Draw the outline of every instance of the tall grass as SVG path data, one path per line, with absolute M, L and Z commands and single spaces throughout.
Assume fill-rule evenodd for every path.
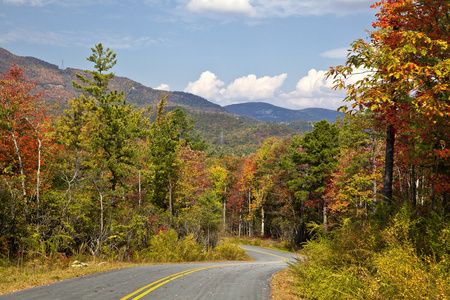
M 448 219 L 430 215 L 425 218 L 416 216 L 406 208 L 401 208 L 388 223 L 384 225 L 374 221 L 360 220 L 347 220 L 338 228 L 329 233 L 320 234 L 312 241 L 307 244 L 304 251 L 309 260 L 302 262 L 293 263 L 292 268 L 296 274 L 295 284 L 298 289 L 298 297 L 306 299 L 450 299 L 450 281 L 449 246 L 446 238 L 450 228 Z M 436 239 L 432 236 L 440 236 L 442 240 Z
M 213 260 L 231 260 L 236 261 L 249 259 L 244 250 L 234 244 L 226 243 L 221 243 L 216 247 L 206 251 L 204 246 L 196 242 L 192 235 L 180 239 L 174 230 L 169 230 L 158 235 L 151 236 L 148 246 L 143 249 L 135 251 L 131 257 L 125 257 L 119 252 L 109 252 L 99 256 L 92 256 L 84 244 L 77 250 L 73 250 L 73 255 L 69 256 L 60 253 L 35 251 L 29 251 L 14 259 L 0 256 L 0 294 L 44 284 L 64 279 L 120 268 L 142 264 L 159 263 L 187 262 Z M 85 266 L 74 264 L 74 261 L 83 262 Z
M 227 239 L 227 241 L 233 244 L 244 245 L 255 246 L 269 248 L 277 250 L 292 252 L 293 252 L 297 249 L 290 242 L 283 240 L 277 240 L 265 238 L 255 237 L 232 237 Z

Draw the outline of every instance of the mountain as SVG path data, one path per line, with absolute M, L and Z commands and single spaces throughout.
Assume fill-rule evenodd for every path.
M 332 110 L 320 108 L 310 108 L 299 110 L 294 110 L 278 107 L 267 103 L 257 102 L 246 103 L 229 105 L 224 107 L 228 112 L 239 115 L 251 116 L 264 122 L 270 122 L 285 123 L 295 121 L 305 121 L 316 122 L 324 119 L 334 124 L 338 115 L 343 118 L 343 113 Z
M 251 116 L 232 114 L 225 109 L 203 98 L 189 93 L 175 91 L 170 94 L 166 108 L 167 111 L 177 108 L 181 108 L 189 118 L 193 118 L 196 123 L 193 130 L 209 143 L 211 153 L 241 156 L 250 154 L 255 152 L 265 139 L 270 137 L 289 138 L 307 131 L 311 131 L 312 127 L 310 123 L 294 122 L 287 124 L 268 124 Z M 60 69 L 58 66 L 33 57 L 23 57 L 17 56 L 0 47 L 0 71 L 4 73 L 11 68 L 11 64 L 15 63 L 25 70 L 25 77 L 37 83 L 37 91 L 45 92 L 43 99 L 50 105 L 58 103 L 58 108 L 52 112 L 59 115 L 65 108 L 68 101 L 81 95 L 79 91 L 73 88 L 72 81 L 76 80 L 76 74 L 85 71 L 72 68 Z M 161 93 L 167 92 L 150 88 L 128 78 L 116 76 L 109 83 L 110 89 L 124 92 L 126 101 L 138 108 L 147 108 L 150 104 L 153 112 L 156 108 L 161 97 Z
M 75 69 L 71 68 L 61 69 L 58 66 L 33 57 L 23 57 L 17 56 L 0 47 L 0 71 L 4 73 L 10 68 L 13 62 L 25 70 L 25 76 L 31 80 L 37 82 L 37 91 L 45 91 L 45 100 L 50 104 L 58 104 L 60 112 L 64 109 L 66 104 L 69 100 L 79 96 L 81 92 L 73 88 L 72 81 L 76 80 L 76 73 L 84 73 L 84 70 Z M 128 78 L 116 76 L 110 82 L 109 88 L 118 90 L 119 92 L 123 91 L 128 102 L 139 108 L 147 108 L 149 104 L 155 108 L 161 97 L 161 93 L 168 93 L 164 91 L 150 88 Z M 222 107 L 203 98 L 189 93 L 179 92 L 172 92 L 168 99 L 168 104 L 179 107 L 183 107 L 197 110 L 222 113 L 227 112 Z

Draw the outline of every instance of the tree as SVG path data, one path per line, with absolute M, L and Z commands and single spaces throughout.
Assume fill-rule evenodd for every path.
M 168 205 L 170 221 L 172 224 L 173 212 L 173 192 L 177 183 L 180 168 L 176 161 L 177 153 L 182 146 L 189 145 L 185 138 L 190 136 L 190 132 L 192 128 L 193 121 L 186 118 L 186 114 L 182 110 L 178 109 L 165 113 L 165 107 L 167 99 L 170 94 L 162 95 L 160 103 L 158 104 L 156 120 L 151 126 L 149 137 L 149 154 L 154 170 L 154 177 L 150 185 L 153 187 L 153 200 L 158 206 L 166 208 Z
M 448 115 L 450 111 L 449 97 L 450 93 L 449 78 L 449 51 L 450 31 L 449 22 L 450 2 L 443 0 L 399 0 L 377 2 L 373 7 L 380 8 L 370 41 L 356 40 L 352 45 L 352 51 L 349 55 L 345 66 L 339 66 L 330 69 L 329 75 L 336 78 L 336 88 L 345 88 L 348 92 L 347 101 L 352 101 L 353 110 L 370 110 L 378 121 L 385 126 L 387 134 L 386 141 L 386 159 L 384 187 L 385 202 L 389 204 L 392 200 L 392 190 L 394 143 L 398 142 L 400 148 L 413 144 L 417 148 L 427 149 L 426 156 L 434 158 L 434 167 L 442 172 L 449 163 L 441 142 L 447 144 L 449 129 Z M 357 69 L 369 71 L 370 75 L 354 83 L 346 81 Z M 448 180 L 448 174 L 438 180 Z M 417 154 L 423 157 L 424 153 L 420 150 Z M 402 135 L 402 139 L 396 139 L 396 135 Z M 449 193 L 445 188 L 443 193 Z
M 2 175 L 7 176 L 13 174 L 19 178 L 22 196 L 25 197 L 29 194 L 29 186 L 27 185 L 33 177 L 36 164 L 34 160 L 37 154 L 32 152 L 36 147 L 34 137 L 34 129 L 29 125 L 34 123 L 40 115 L 38 111 L 41 105 L 40 100 L 43 94 L 33 94 L 33 90 L 37 84 L 30 81 L 24 77 L 24 70 L 13 64 L 11 69 L 0 78 L 0 130 L 2 146 Z
M 130 166 L 134 164 L 133 160 L 136 149 L 130 141 L 135 140 L 140 134 L 145 122 L 141 112 L 134 109 L 132 105 L 128 105 L 124 99 L 124 92 L 119 93 L 117 90 L 110 91 L 108 87 L 109 81 L 114 77 L 114 73 L 105 73 L 113 67 L 117 62 L 115 53 L 108 48 L 104 49 L 101 43 L 95 46 L 92 50 L 92 55 L 86 59 L 94 64 L 94 71 L 85 71 L 89 76 L 82 74 L 77 74 L 77 77 L 82 83 L 73 82 L 74 86 L 89 95 L 90 97 L 81 96 L 81 100 L 84 106 L 85 113 L 92 118 L 85 125 L 90 135 L 91 146 L 93 150 L 98 152 L 111 174 L 110 183 L 113 192 L 119 184 L 123 184 L 123 180 L 128 176 Z M 81 105 L 80 101 L 75 101 L 73 107 L 74 113 L 78 110 Z M 77 119 L 71 118 L 76 123 Z
M 375 211 L 379 198 L 379 183 L 380 183 L 383 160 L 381 153 L 383 146 L 381 135 L 374 127 L 374 122 L 370 114 L 347 115 L 341 125 L 339 140 L 339 153 L 337 157 L 337 165 L 329 185 L 329 204 L 330 212 L 335 213 L 335 219 L 342 215 L 347 216 L 366 216 L 370 213 Z
M 300 168 L 298 176 L 290 182 L 290 187 L 297 191 L 297 197 L 306 199 L 313 202 L 321 202 L 321 208 L 324 228 L 327 228 L 327 205 L 325 196 L 331 175 L 335 168 L 337 160 L 336 157 L 339 150 L 338 146 L 339 128 L 333 124 L 329 124 L 325 119 L 314 124 L 314 130 L 308 133 L 302 138 L 298 137 L 293 139 L 292 144 L 292 160 Z
M 41 227 L 43 223 L 42 212 L 43 200 L 41 196 L 47 179 L 47 169 L 44 169 L 44 163 L 49 161 L 54 144 L 49 134 L 51 130 L 48 125 L 49 118 L 42 98 L 44 94 L 35 92 L 36 83 L 32 82 L 24 76 L 24 70 L 13 64 L 6 74 L 0 74 L 0 185 L 2 202 L 0 216 L 0 239 L 9 240 L 14 247 L 21 243 L 22 234 L 28 230 L 41 234 Z
M 226 228 L 226 216 L 227 190 L 229 182 L 229 172 L 226 168 L 216 164 L 210 167 L 209 171 L 211 175 L 211 180 L 212 182 L 214 195 L 218 198 L 221 198 L 223 203 L 222 212 L 223 231 L 225 232 Z
M 95 235 L 91 234 L 96 254 L 100 253 L 103 243 L 112 232 L 113 215 L 105 212 L 114 210 L 117 200 L 125 198 L 126 192 L 130 187 L 130 175 L 137 163 L 137 145 L 145 136 L 148 131 L 149 121 L 144 117 L 144 113 L 127 104 L 124 98 L 124 93 L 109 89 L 109 82 L 114 77 L 114 73 L 108 72 L 117 62 L 115 53 L 108 48 L 103 48 L 102 44 L 98 44 L 91 48 L 93 54 L 86 59 L 94 64 L 94 70 L 85 72 L 77 75 L 79 82 L 73 82 L 73 86 L 82 91 L 82 95 L 70 101 L 68 108 L 58 120 L 58 130 L 61 136 L 60 141 L 68 151 L 67 161 L 62 160 L 61 177 L 67 186 L 66 194 L 68 198 L 64 211 L 68 208 L 72 198 L 72 194 L 75 189 L 84 188 L 87 194 L 97 195 L 98 203 L 98 217 L 91 211 L 91 217 L 99 219 L 94 223 L 100 225 Z M 80 181 L 84 182 L 83 187 L 78 186 Z M 109 216 L 109 221 L 104 220 Z

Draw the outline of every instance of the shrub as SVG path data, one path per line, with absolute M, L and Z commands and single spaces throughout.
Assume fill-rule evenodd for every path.
M 320 299 L 450 299 L 450 270 L 447 258 L 447 245 L 438 242 L 436 238 L 438 236 L 447 241 L 447 222 L 428 222 L 431 226 L 418 217 L 413 216 L 406 209 L 401 209 L 390 220 L 387 226 L 363 220 L 353 221 L 349 219 L 343 222 L 341 227 L 331 232 L 317 235 L 315 239 L 307 243 L 303 251 L 309 259 L 303 262 L 299 261 L 293 264 L 292 268 L 296 274 L 296 285 L 301 293 L 297 296 L 305 298 Z M 426 255 L 422 248 L 418 249 L 416 245 L 423 245 L 423 241 L 419 244 L 416 239 L 425 240 L 427 235 L 433 238 L 429 249 L 433 249 L 432 255 Z M 417 231 L 418 223 L 424 228 L 422 234 Z
M 211 258 L 215 260 L 247 260 L 248 258 L 245 251 L 243 249 L 236 245 L 228 243 L 227 243 L 216 246 L 217 247 L 212 250 Z

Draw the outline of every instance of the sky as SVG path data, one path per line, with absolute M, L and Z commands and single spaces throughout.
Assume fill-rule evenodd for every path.
M 264 102 L 291 109 L 301 109 L 311 107 L 335 109 L 342 105 L 346 91 L 333 91 L 333 80 L 324 76 L 330 66 L 345 64 L 348 49 L 353 41 L 359 38 L 367 39 L 377 12 L 369 6 L 376 1 L 368 0 L 28 0 L 0 0 L 0 46 L 18 56 L 33 56 L 63 68 L 93 69 L 93 65 L 86 60 L 95 44 L 101 43 L 116 52 L 118 61 L 113 70 L 117 76 L 127 77 L 152 88 L 193 93 L 221 106 L 245 102 Z

